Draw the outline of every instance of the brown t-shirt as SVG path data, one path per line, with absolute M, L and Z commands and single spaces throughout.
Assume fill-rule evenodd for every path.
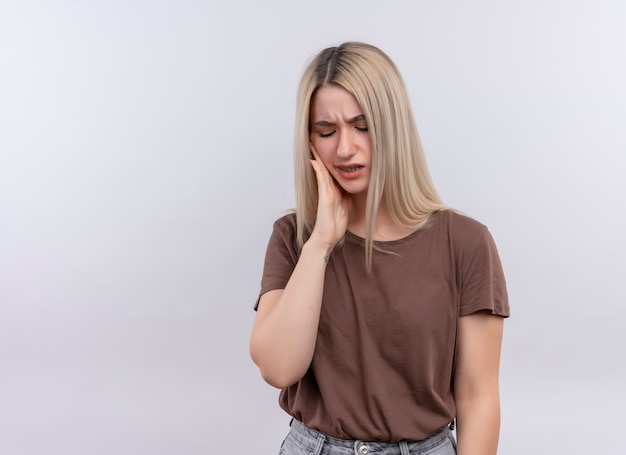
M 494 241 L 485 226 L 468 217 L 447 210 L 434 213 L 425 227 L 400 240 L 375 243 L 371 273 L 367 272 L 364 257 L 364 239 L 347 232 L 343 243 L 335 248 L 327 266 L 320 323 L 315 351 L 309 370 L 299 382 L 281 391 L 279 402 L 284 410 L 307 426 L 336 438 L 385 441 L 418 440 L 426 438 L 451 421 L 456 412 L 452 388 L 457 318 L 485 309 L 504 317 L 510 316 L 504 276 Z M 285 287 L 298 259 L 295 214 L 289 214 L 276 221 L 266 255 L 260 294 Z

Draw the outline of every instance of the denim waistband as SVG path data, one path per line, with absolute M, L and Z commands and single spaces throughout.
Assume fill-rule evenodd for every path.
M 298 420 L 293 419 L 291 423 L 290 436 L 302 446 L 310 448 L 309 454 L 314 455 L 333 455 L 338 454 L 373 455 L 377 453 L 382 453 L 392 455 L 409 455 L 423 452 L 441 443 L 444 439 L 449 438 L 451 432 L 448 426 L 442 428 L 433 435 L 421 441 L 403 441 L 396 443 L 387 442 L 352 440 L 339 439 L 329 436 L 307 427 Z

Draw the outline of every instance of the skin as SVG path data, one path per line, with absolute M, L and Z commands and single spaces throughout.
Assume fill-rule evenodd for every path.
M 285 388 L 299 381 L 308 369 L 313 357 L 321 310 L 326 264 L 325 256 L 344 235 L 347 230 L 363 237 L 365 204 L 371 171 L 372 153 L 371 142 L 363 112 L 353 95 L 340 87 L 328 85 L 319 89 L 311 104 L 311 165 L 317 178 L 319 201 L 315 226 L 309 239 L 304 245 L 299 260 L 285 289 L 270 291 L 261 296 L 251 337 L 250 348 L 251 357 L 258 366 L 264 379 L 274 387 Z M 458 455 L 496 455 L 500 417 L 498 375 L 503 322 L 501 317 L 481 312 L 460 318 L 459 326 L 458 353 L 454 391 L 457 408 Z M 403 237 L 410 232 L 395 225 L 389 216 L 385 206 L 381 203 L 376 222 L 375 240 L 390 240 Z
M 499 368 L 503 326 L 503 318 L 493 315 L 489 312 L 480 312 L 459 318 L 457 362 L 456 368 L 454 393 L 457 410 L 457 454 L 462 455 L 495 455 L 497 451 L 500 423 L 499 376 Z
M 327 135 L 334 129 L 335 133 L 325 137 L 320 136 L 317 124 L 311 135 L 311 151 L 315 159 L 311 161 L 317 179 L 319 198 L 316 222 L 310 237 L 303 247 L 300 257 L 284 290 L 275 290 L 265 293 L 260 300 L 251 338 L 250 351 L 252 359 L 258 366 L 264 379 L 271 385 L 278 388 L 285 388 L 302 379 L 312 360 L 316 340 L 322 301 L 326 263 L 325 256 L 344 235 L 348 225 L 350 211 L 358 211 L 354 207 L 364 203 L 364 197 L 360 194 L 366 191 L 368 185 L 359 180 L 370 171 L 363 172 L 359 179 L 351 179 L 351 185 L 347 189 L 339 187 L 331 174 L 335 157 L 338 161 L 348 156 L 354 159 L 357 152 L 361 165 L 371 161 L 371 147 L 368 134 L 361 130 L 357 136 L 345 130 L 355 127 L 350 122 L 355 116 L 354 103 L 358 109 L 357 115 L 361 113 L 356 101 L 343 106 L 346 97 L 338 97 L 324 112 L 333 116 L 323 119 L 319 117 L 320 105 L 326 106 L 325 98 L 326 90 L 335 87 L 326 87 L 319 90 L 312 104 L 311 121 L 314 125 L 325 120 L 323 135 Z M 320 146 L 324 158 L 318 154 L 315 145 Z M 329 123 L 334 123 L 334 127 L 328 128 Z M 348 190 L 354 191 L 354 199 Z M 338 94 L 336 90 L 328 90 L 332 93 Z
M 318 91 L 311 105 L 311 134 L 310 139 L 312 147 L 317 154 L 316 161 L 312 162 L 317 174 L 325 179 L 326 170 L 332 177 L 335 183 L 340 186 L 356 206 L 364 206 L 371 173 L 372 150 L 368 125 L 362 110 L 354 96 L 342 88 L 330 85 L 322 88 Z M 325 169 L 317 169 L 318 161 L 322 163 Z M 357 169 L 354 173 L 348 171 Z

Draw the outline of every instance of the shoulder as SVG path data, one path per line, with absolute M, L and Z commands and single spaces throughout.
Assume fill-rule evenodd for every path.
M 476 238 L 482 236 L 486 232 L 488 232 L 486 225 L 471 217 L 454 210 L 448 209 L 433 213 L 433 222 L 437 224 L 440 229 L 444 229 L 453 238 L 460 240 L 471 238 Z
M 456 211 L 450 210 L 444 210 L 437 213 L 435 220 L 440 230 L 458 259 L 463 259 L 468 260 L 479 255 L 497 256 L 497 248 L 494 240 L 487 226 L 481 222 L 471 217 Z
M 295 235 L 297 228 L 296 217 L 295 213 L 291 212 L 277 219 L 273 224 L 273 229 L 275 232 L 292 233 Z
M 269 246 L 271 250 L 279 249 L 283 249 L 285 248 L 295 255 L 298 251 L 297 232 L 297 225 L 295 213 L 289 213 L 277 219 L 273 224 L 272 234 L 270 239 Z

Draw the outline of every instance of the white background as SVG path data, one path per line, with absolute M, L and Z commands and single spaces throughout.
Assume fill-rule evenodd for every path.
M 264 384 L 246 351 L 266 243 L 274 220 L 293 206 L 292 145 L 296 85 L 307 60 L 322 48 L 348 40 L 363 40 L 381 47 L 396 61 L 407 83 L 433 179 L 445 201 L 488 225 L 498 244 L 508 279 L 512 316 L 506 323 L 502 367 L 502 455 L 626 453 L 620 442 L 626 383 L 624 328 L 626 279 L 626 184 L 626 3 L 620 0 L 339 1 L 294 2 L 290 1 L 2 1 L 0 8 L 0 454 L 275 454 L 287 429 L 288 417 L 277 407 L 277 391 Z

